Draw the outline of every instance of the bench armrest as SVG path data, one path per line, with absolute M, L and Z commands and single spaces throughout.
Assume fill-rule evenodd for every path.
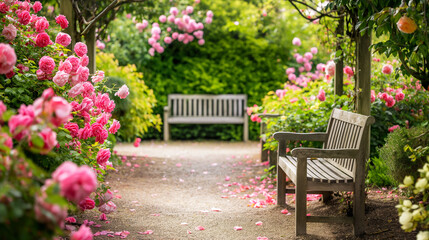
M 164 106 L 164 112 L 168 112 L 169 110 L 169 106 Z
M 291 151 L 292 156 L 299 158 L 352 158 L 357 158 L 359 153 L 359 149 L 326 149 L 312 148 L 298 147 L 300 148 L 296 148 Z
M 323 132 L 303 133 L 283 132 L 277 132 L 273 135 L 276 140 L 281 141 L 304 141 L 302 140 L 309 141 L 320 141 L 325 142 L 327 139 L 327 133 Z

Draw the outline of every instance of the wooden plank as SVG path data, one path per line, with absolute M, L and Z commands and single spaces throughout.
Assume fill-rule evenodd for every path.
M 195 117 L 199 116 L 197 114 L 197 99 L 192 99 L 193 105 L 193 112 L 192 116 Z
M 208 110 L 207 112 L 209 117 L 212 116 L 213 116 L 213 99 L 209 99 L 207 100 L 208 102 Z
M 247 106 L 243 105 L 244 100 L 243 102 L 243 100 L 238 100 L 238 105 L 239 115 L 237 116 L 243 116 L 242 114 L 245 112 L 241 110 L 243 109 Z
M 178 100 L 178 108 L 177 115 L 179 116 L 183 116 L 182 105 L 182 104 L 184 100 L 183 98 L 176 99 Z
M 232 109 L 233 101 L 232 99 L 228 99 L 226 100 L 228 111 L 228 115 L 229 117 L 233 116 Z
M 187 99 L 183 99 L 184 103 L 183 101 L 183 109 L 184 107 L 183 111 L 183 115 L 184 117 L 189 116 L 188 109 L 189 100 Z
M 217 107 L 218 103 L 217 105 L 218 100 L 217 99 L 213 99 L 213 116 L 219 116 L 218 113 L 218 109 Z
M 172 116 L 177 116 L 177 101 L 179 101 L 175 98 L 173 98 L 172 101 L 172 110 L 173 108 Z
M 197 99 L 198 111 L 197 116 L 198 116 L 202 117 L 203 115 L 202 113 L 203 99 Z
M 233 116 L 240 116 L 238 108 L 238 104 L 239 100 L 235 99 L 233 101 L 233 109 L 234 111 Z

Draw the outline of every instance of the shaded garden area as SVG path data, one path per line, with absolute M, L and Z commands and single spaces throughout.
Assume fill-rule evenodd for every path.
M 273 137 L 274 132 L 326 132 L 329 117 L 334 108 L 376 117 L 368 139 L 370 152 L 366 167 L 365 182 L 368 189 L 368 219 L 374 219 L 375 208 L 385 208 L 398 215 L 389 222 L 398 230 L 379 230 L 383 234 L 398 233 L 398 239 L 416 235 L 418 239 L 429 239 L 428 210 L 429 73 L 427 25 L 429 18 L 428 1 L 298 1 L 294 0 L 234 1 L 175 0 L 151 1 L 136 0 L 92 1 L 69 0 L 53 1 L 19 1 L 1 0 L 0 71 L 0 239 L 91 239 L 100 237 L 83 216 L 96 216 L 104 222 L 116 209 L 114 189 L 127 182 L 116 182 L 115 177 L 126 179 L 130 167 L 142 175 L 151 172 L 141 164 L 154 164 L 144 158 L 134 159 L 133 154 L 141 150 L 140 141 L 162 140 L 163 111 L 169 94 L 246 94 L 248 106 L 243 109 L 250 121 L 249 130 L 251 140 L 267 139 L 264 148 L 273 153 L 279 149 Z M 221 124 L 180 124 L 170 127 L 172 140 L 221 140 L 235 143 L 243 138 L 247 125 Z M 244 172 L 253 185 L 276 189 L 275 166 L 260 162 L 259 157 L 242 154 L 242 158 L 250 157 L 248 165 L 232 166 L 239 163 L 228 159 L 210 181 L 220 181 L 217 174 L 227 174 L 229 170 Z M 275 203 L 276 191 L 256 191 L 274 216 L 278 212 Z M 293 142 L 279 150 L 288 152 L 297 147 L 323 147 L 320 142 Z M 334 202 L 349 208 L 353 194 L 339 191 Z M 125 143 L 135 143 L 130 153 L 118 153 L 115 147 Z M 267 229 L 267 239 L 283 239 L 281 233 Z M 354 238 L 334 230 L 328 238 Z M 377 232 L 371 225 L 364 238 L 377 238 Z M 215 239 L 215 232 L 202 236 L 196 239 Z M 224 156 L 219 148 L 219 162 L 231 157 Z M 251 208 L 262 203 L 255 200 L 246 207 Z M 260 132 L 260 123 L 266 124 L 266 131 Z M 279 117 L 263 118 L 265 114 L 274 114 Z M 204 181 L 204 169 L 201 178 L 188 181 Z M 312 229 L 309 237 L 319 237 Z M 280 225 L 282 215 L 274 217 Z M 244 226 L 236 225 L 235 234 Z M 160 239 L 176 237 L 165 234 Z M 210 164 L 218 163 L 214 156 Z M 172 161 L 179 168 L 180 161 Z

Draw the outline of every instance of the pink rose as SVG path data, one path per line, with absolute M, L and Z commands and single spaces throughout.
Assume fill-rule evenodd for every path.
M 106 217 L 105 213 L 103 213 L 99 216 L 99 220 L 102 221 L 107 221 L 107 215 Z
M 84 89 L 84 88 L 81 83 L 79 83 L 77 84 L 70 89 L 68 93 L 69 97 L 73 98 L 81 94 Z
M 372 104 L 375 100 L 376 99 L 375 92 L 374 90 L 371 90 L 371 102 Z
M 65 220 L 65 222 L 70 223 L 76 223 L 76 219 L 73 217 L 67 217 Z
M 321 102 L 322 100 L 322 102 L 326 100 L 325 93 L 326 92 L 322 89 L 320 89 L 318 94 L 317 97 Z
M 13 70 L 13 68 L 16 63 L 16 55 L 14 50 L 10 45 L 2 43 L 0 43 L 0 74 L 6 74 Z
M 65 124 L 64 127 L 66 129 L 71 133 L 69 134 L 73 137 L 77 137 L 78 135 L 79 127 L 76 123 L 70 122 L 69 122 Z
M 53 179 L 59 182 L 60 186 L 60 191 L 61 195 L 65 197 L 69 200 L 73 202 L 78 203 L 81 201 L 96 189 L 97 182 L 95 173 L 88 166 L 84 165 L 80 167 L 77 167 L 76 164 L 70 162 L 66 162 L 61 165 L 58 168 L 53 174 Z M 63 169 L 68 166 L 71 169 Z M 66 163 L 67 163 L 63 168 L 62 166 Z
M 80 66 L 80 60 L 79 58 L 74 56 L 71 56 L 67 58 L 67 62 L 68 61 L 71 63 L 72 67 L 70 74 L 71 73 L 72 74 L 76 73 L 78 69 Z
M 129 90 L 127 86 L 125 85 L 124 85 L 118 90 L 119 91 L 115 93 L 115 96 L 117 96 L 121 98 L 122 99 L 126 98 L 128 96 L 129 92 Z
M 402 92 L 398 92 L 395 97 L 396 100 L 399 101 L 403 100 L 405 96 L 406 95 Z
M 292 41 L 292 44 L 296 46 L 301 46 L 301 40 L 299 38 L 295 37 Z
M 3 114 L 7 109 L 6 105 L 3 103 L 4 102 L 0 100 L 0 121 L 1 123 Z
M 108 214 L 115 211 L 116 209 L 116 205 L 112 202 L 110 201 L 104 204 L 99 207 L 99 211 L 103 213 Z
M 139 147 L 141 140 L 140 138 L 136 138 L 133 145 L 135 146 L 133 147 Z
M 62 87 L 67 83 L 70 76 L 70 75 L 63 71 L 58 71 L 54 77 L 53 78 L 53 82 L 57 84 L 60 87 Z
M 90 228 L 85 225 L 81 225 L 78 231 L 74 232 L 71 233 L 70 239 L 73 240 L 91 240 L 93 239 L 93 235 Z
M 111 153 L 109 149 L 100 149 L 98 153 L 97 154 L 97 163 L 102 166 L 105 166 L 107 162 L 110 158 L 111 157 Z
M 17 29 L 16 28 L 13 24 L 9 24 L 8 26 L 5 26 L 2 32 L 2 35 L 9 41 L 13 41 L 16 37 L 17 33 Z
M 395 125 L 391 127 L 387 130 L 390 132 L 392 132 L 397 129 L 400 129 L 400 126 L 399 125 Z
M 96 42 L 96 48 L 101 49 L 99 50 L 103 50 L 105 47 L 105 43 L 102 42 L 98 40 Z
M 59 65 L 59 66 L 58 70 L 61 71 L 66 72 L 64 73 L 70 74 L 70 73 L 72 69 L 72 64 L 67 60 L 66 59 L 63 63 L 62 60 Z
M 88 52 L 86 44 L 82 43 L 83 42 L 79 42 L 75 44 L 74 49 L 75 53 L 80 57 L 85 56 L 83 55 L 87 54 L 87 50 Z
M 104 129 L 103 125 L 100 125 L 102 124 L 95 122 L 97 123 L 92 124 L 92 135 L 96 137 L 96 141 L 102 144 L 104 143 L 104 142 L 107 138 L 108 137 L 108 133 L 106 129 Z
M 103 112 L 99 118 L 97 118 L 96 122 L 101 124 L 102 125 L 106 125 L 109 119 L 109 115 L 104 113 Z
M 207 24 L 211 24 L 212 22 L 212 18 L 208 17 L 205 19 L 205 21 Z
M 92 95 L 94 91 L 94 86 L 89 82 L 83 82 L 82 85 L 84 89 L 82 93 L 82 96 L 85 97 L 91 97 L 92 99 Z
M 67 18 L 63 15 L 59 15 L 55 18 L 57 25 L 58 23 L 61 27 L 63 29 L 67 28 L 69 23 L 68 22 Z
M 23 25 L 27 25 L 30 21 L 31 20 L 31 16 L 29 12 L 25 10 L 24 11 L 20 11 L 18 14 L 18 22 L 19 22 Z
M 210 18 L 212 18 L 214 15 L 212 11 L 210 9 L 208 12 L 207 10 L 206 16 Z
M 13 145 L 13 142 L 11 137 L 6 133 L 0 133 L 0 142 L 2 142 L 2 144 L 10 149 L 12 149 Z M 4 150 L 0 150 L 1 153 Z
M 10 132 L 15 139 L 20 140 L 28 134 L 28 129 L 31 125 L 33 123 L 34 115 L 32 116 L 33 115 L 17 114 L 19 115 L 14 115 L 9 119 L 8 123 Z M 24 107 L 26 106 L 22 105 L 21 108 L 24 106 Z
M 393 71 L 393 66 L 389 64 L 384 64 L 386 65 L 383 65 L 382 69 L 382 73 L 386 74 L 387 75 L 391 74 Z
M 39 69 L 43 71 L 44 73 L 51 74 L 53 71 L 55 67 L 55 62 L 52 58 L 48 56 L 43 56 L 39 61 Z
M 334 61 L 328 61 L 326 65 L 326 75 L 331 76 L 329 77 L 333 77 L 335 74 L 335 65 Z
M 92 125 L 91 127 L 90 123 L 86 123 L 84 128 L 80 129 L 79 128 L 78 137 L 81 139 L 87 139 L 93 136 L 92 133 Z
M 37 2 L 34 2 L 33 6 L 32 6 L 35 13 L 39 12 L 42 8 L 42 4 L 38 1 L 35 1 Z
M 88 197 L 85 198 L 81 201 L 80 201 L 78 205 L 79 207 L 82 211 L 86 210 L 90 210 L 94 208 L 95 206 L 95 201 Z
M 63 98 L 58 96 L 54 96 L 50 101 L 49 104 L 51 109 L 53 109 L 54 116 L 51 120 L 51 123 L 58 127 L 67 122 L 72 118 L 71 112 L 72 110 L 72 106 Z
M 40 47 L 44 47 L 48 46 L 51 42 L 50 38 L 48 34 L 44 32 L 41 32 L 43 33 L 39 33 L 36 37 L 36 40 L 35 41 L 37 46 Z
M 80 64 L 82 67 L 86 67 L 89 63 L 89 57 L 87 55 L 83 55 L 85 56 L 82 56 L 80 60 Z
M 109 131 L 111 134 L 115 134 L 119 129 L 121 127 L 120 122 L 115 119 L 114 119 L 109 129 Z
M 392 107 L 394 106 L 396 102 L 394 98 L 392 97 L 394 96 L 388 95 L 387 96 L 385 100 L 386 101 L 385 105 L 388 107 Z
M 203 39 L 199 39 L 198 42 L 199 45 L 204 45 L 205 44 L 205 40 Z
M 69 35 L 66 33 L 59 32 L 56 37 L 55 41 L 56 43 L 61 45 L 65 47 L 66 47 L 71 43 L 71 39 L 70 35 Z
M 42 154 L 46 154 L 52 150 L 57 144 L 58 143 L 56 139 L 56 133 L 49 128 L 44 128 L 39 134 L 39 136 L 43 139 L 44 143 L 40 153 Z
M 87 81 L 87 80 L 89 76 L 89 69 L 86 67 L 79 67 L 77 71 L 78 78 L 79 82 L 83 82 Z
M 354 75 L 354 73 L 351 67 L 350 66 L 346 66 L 343 70 L 348 76 L 349 77 Z
M 37 21 L 35 25 L 36 31 L 40 33 L 44 32 L 45 30 L 49 28 L 49 23 L 45 17 L 40 17 Z
M 174 15 L 175 17 L 179 12 L 179 10 L 175 7 L 171 7 L 170 10 L 170 14 Z
M 108 190 L 104 193 L 100 194 L 97 195 L 99 202 L 99 206 L 100 206 L 109 201 L 112 199 L 113 199 L 113 193 L 109 190 L 111 189 L 106 189 Z
M 84 111 L 88 111 L 86 112 L 90 111 L 90 110 L 94 104 L 93 105 L 93 101 L 90 98 L 86 97 L 82 100 L 81 105 L 81 110 Z
M 167 19 L 165 15 L 161 15 L 160 17 L 159 15 L 159 20 L 162 24 L 163 23 L 167 21 Z
M 292 73 L 288 75 L 288 79 L 292 81 L 295 81 L 297 78 L 295 74 Z
M 95 75 L 93 76 L 92 77 L 92 82 L 95 83 L 102 81 L 104 78 L 104 72 L 102 71 L 97 71 Z
M 4 14 L 8 12 L 9 10 L 9 6 L 5 3 L 1 2 L 3 3 L 0 3 L 0 12 Z

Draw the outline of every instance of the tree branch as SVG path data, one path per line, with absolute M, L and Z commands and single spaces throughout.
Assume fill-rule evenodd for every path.
M 87 24 L 86 28 L 82 31 L 81 35 L 85 35 L 89 30 L 89 29 L 93 27 L 98 20 L 108 13 L 108 12 L 116 7 L 117 7 L 118 0 L 115 0 L 104 9 L 94 18 L 88 23 Z
M 323 17 L 327 17 L 340 19 L 340 18 L 345 16 L 345 14 L 338 14 L 338 12 L 336 11 L 331 11 L 327 13 L 320 12 L 320 11 L 304 2 L 296 0 L 288 0 L 292 5 L 299 13 L 302 17 L 310 21 L 312 21 L 323 18 Z M 318 14 L 320 15 L 314 18 L 309 18 L 303 14 L 296 4 L 297 3 L 305 6 L 308 8 L 309 8 Z M 337 13 L 337 15 L 333 15 L 330 13 Z

